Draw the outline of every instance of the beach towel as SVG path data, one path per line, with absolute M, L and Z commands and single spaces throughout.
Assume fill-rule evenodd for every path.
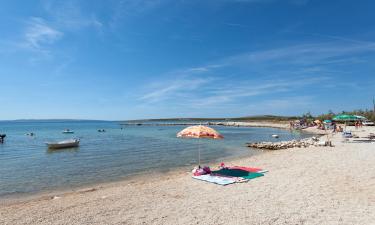
M 221 185 L 226 185 L 231 184 L 236 182 L 236 179 L 232 178 L 219 176 L 209 175 L 201 175 L 199 176 L 191 176 L 195 179 L 196 179 L 213 183 Z
M 264 170 L 260 168 L 247 167 L 239 166 L 231 166 L 233 167 L 228 167 L 228 169 L 238 169 L 243 170 L 248 172 L 259 173 L 264 173 L 268 172 L 268 170 Z
M 250 172 L 240 169 L 224 169 L 226 168 L 215 171 L 212 171 L 212 175 L 215 175 L 229 177 L 241 177 L 245 179 L 252 179 L 263 176 L 265 175 L 261 173 L 256 173 Z

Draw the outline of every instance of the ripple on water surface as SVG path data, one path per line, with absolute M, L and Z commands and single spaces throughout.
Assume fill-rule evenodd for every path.
M 186 127 L 182 126 L 159 127 L 155 126 L 129 126 L 121 130 L 119 124 L 112 122 L 93 122 L 68 121 L 64 122 L 0 122 L 0 133 L 7 133 L 6 143 L 0 145 L 0 197 L 17 193 L 32 193 L 64 187 L 71 188 L 98 182 L 113 181 L 141 172 L 146 173 L 152 170 L 163 170 L 167 168 L 180 167 L 197 163 L 197 150 L 201 149 L 202 162 L 214 161 L 226 157 L 249 156 L 257 152 L 245 147 L 245 143 L 251 141 L 275 141 L 270 134 L 277 134 L 281 137 L 277 141 L 305 137 L 307 134 L 293 133 L 284 130 L 268 128 L 218 127 L 214 127 L 226 137 L 222 140 L 198 139 L 182 139 L 176 138 L 176 133 Z M 67 139 L 72 137 L 81 138 L 80 147 L 71 149 L 51 151 L 46 148 L 45 142 Z M 62 130 L 66 128 L 74 130 L 75 134 L 62 134 Z M 37 135 L 31 137 L 24 134 L 33 132 Z M 103 133 L 97 132 L 98 129 L 106 129 Z

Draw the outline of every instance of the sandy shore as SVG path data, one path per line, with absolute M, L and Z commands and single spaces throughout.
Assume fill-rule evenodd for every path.
M 250 121 L 246 122 L 223 122 L 218 124 L 222 124 L 224 126 L 230 126 L 249 127 L 268 127 L 272 128 L 289 129 L 289 126 L 290 128 L 289 122 L 285 121 L 286 122 L 282 122 L 264 121 Z
M 230 162 L 227 164 L 259 167 L 269 170 L 266 176 L 243 183 L 226 186 L 220 186 L 192 179 L 191 174 L 186 171 L 179 171 L 162 175 L 154 175 L 120 182 L 102 187 L 96 187 L 78 192 L 62 194 L 54 198 L 49 196 L 13 203 L 0 203 L 0 224 L 189 224 L 375 224 L 375 143 L 345 143 L 339 134 L 330 138 L 336 147 L 315 147 L 274 151 Z M 361 137 L 371 132 L 375 133 L 375 128 L 367 127 L 354 132 Z

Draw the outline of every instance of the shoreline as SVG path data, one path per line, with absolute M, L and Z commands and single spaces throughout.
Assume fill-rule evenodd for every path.
M 164 173 L 160 171 L 156 172 L 152 172 L 148 174 L 143 173 L 128 175 L 127 177 L 119 178 L 119 180 L 107 181 L 97 183 L 82 185 L 82 186 L 70 188 L 66 187 L 66 188 L 46 190 L 36 193 L 29 193 L 31 194 L 26 193 L 21 196 L 15 197 L 10 197 L 0 198 L 0 207 L 9 205 L 26 203 L 32 201 L 36 201 L 53 199 L 55 197 L 61 197 L 70 196 L 76 194 L 80 194 L 82 193 L 96 191 L 102 189 L 113 187 L 119 185 L 125 185 L 134 183 L 141 179 L 150 175 L 150 174 L 157 177 L 171 175 L 183 172 L 182 166 L 179 171 L 168 171 Z
M 20 196 L 4 197 L 0 197 L 0 207 L 4 205 L 9 205 L 23 203 L 31 201 L 36 201 L 46 199 L 53 199 L 53 197 L 69 196 L 73 194 L 77 194 L 92 191 L 93 189 L 96 191 L 104 188 L 108 188 L 119 185 L 125 185 L 135 183 L 141 179 L 150 180 L 176 176 L 183 174 L 191 174 L 191 170 L 193 169 L 194 165 L 185 165 L 166 169 L 164 168 L 159 170 L 149 171 L 144 171 L 133 174 L 128 175 L 111 181 L 95 182 L 91 184 L 80 185 L 76 187 L 63 187 L 56 189 L 44 190 L 40 192 L 34 193 L 30 193 L 14 194 Z M 204 163 L 212 168 L 217 167 L 221 161 L 232 162 L 237 161 L 246 158 L 250 158 L 253 156 L 266 153 L 267 151 L 262 150 L 258 149 L 254 149 L 256 153 L 250 156 L 234 156 L 219 158 L 206 163 Z M 152 176 L 150 179 L 150 175 Z
M 147 177 L 150 172 L 148 171 L 143 171 L 134 174 L 130 174 L 126 176 L 116 179 L 109 181 L 95 182 L 87 184 L 80 185 L 72 187 L 61 187 L 52 189 L 48 189 L 36 192 L 28 193 L 18 193 L 0 196 L 0 206 L 6 204 L 11 204 L 41 199 L 45 199 L 52 198 L 55 196 L 66 195 L 83 192 L 90 189 L 100 189 L 109 186 L 124 182 L 133 182 L 138 179 L 145 177 Z M 212 125 L 215 126 L 246 127 L 253 127 L 260 128 L 262 127 L 289 130 L 288 123 L 279 123 L 266 121 L 256 122 L 233 122 L 229 121 L 224 123 L 224 125 Z M 194 165 L 185 165 L 168 169 L 164 168 L 151 172 L 154 175 L 159 176 L 163 176 L 167 174 L 186 172 L 190 172 Z M 216 165 L 221 161 L 225 161 L 229 162 L 239 160 L 244 158 L 244 156 L 229 156 L 228 157 L 220 158 L 206 163 L 211 167 Z M 267 150 L 256 149 L 254 147 L 255 155 L 267 153 Z M 307 130 L 299 130 L 302 132 L 321 135 L 315 131 L 305 129 Z M 253 156 L 245 156 L 245 158 L 249 158 Z M 243 143 L 246 149 L 246 143 Z
M 142 223 L 151 224 L 220 224 L 230 217 L 231 224 L 279 224 L 286 223 L 300 224 L 304 223 L 311 224 L 370 224 L 375 218 L 375 191 L 373 187 L 375 183 L 373 163 L 375 159 L 374 149 L 375 143 L 343 143 L 340 133 L 331 137 L 335 147 L 320 147 L 296 148 L 274 151 L 259 151 L 265 153 L 226 161 L 226 165 L 235 165 L 259 167 L 270 171 L 263 177 L 255 179 L 247 183 L 230 185 L 224 187 L 199 181 L 192 179 L 190 171 L 182 169 L 159 174 L 147 174 L 120 181 L 106 183 L 59 194 L 54 198 L 55 194 L 44 195 L 34 199 L 0 204 L 0 223 L 7 224 L 84 224 L 138 224 Z M 366 127 L 355 132 L 361 136 L 375 131 L 375 128 Z M 211 168 L 218 166 L 210 163 Z M 213 206 L 215 210 L 209 210 Z

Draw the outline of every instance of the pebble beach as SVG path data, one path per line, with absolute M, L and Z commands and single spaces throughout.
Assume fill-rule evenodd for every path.
M 370 224 L 375 221 L 375 168 L 373 164 L 375 160 L 375 142 L 354 143 L 345 141 L 339 133 L 329 138 L 335 147 L 316 146 L 269 151 L 250 157 L 233 160 L 225 163 L 229 165 L 260 167 L 269 171 L 265 176 L 245 183 L 238 183 L 226 186 L 221 186 L 192 179 L 190 171 L 182 170 L 133 178 L 118 182 L 89 187 L 71 192 L 45 194 L 28 199 L 0 202 L 0 224 L 8 225 L 12 224 Z M 352 132 L 361 137 L 375 132 L 375 127 L 364 127 L 356 130 Z M 218 165 L 209 165 L 213 168 Z

